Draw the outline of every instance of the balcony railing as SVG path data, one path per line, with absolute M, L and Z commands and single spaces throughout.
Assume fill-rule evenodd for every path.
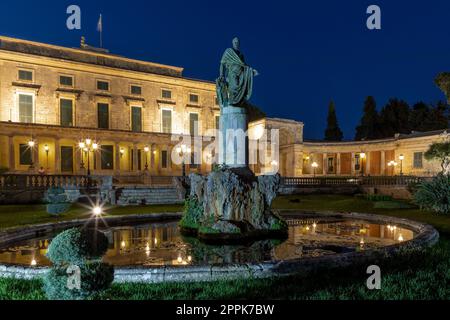
M 82 189 L 88 185 L 88 180 L 86 176 L 70 175 L 50 175 L 28 174 L 4 174 L 0 176 L 0 190 L 32 190 L 47 189 L 51 187 L 73 188 Z M 91 181 L 91 187 L 96 183 Z
M 362 177 L 282 177 L 281 184 L 285 186 L 299 187 L 304 186 L 344 186 L 353 185 L 376 186 L 405 186 L 422 182 L 431 178 L 429 177 L 405 176 L 366 176 Z

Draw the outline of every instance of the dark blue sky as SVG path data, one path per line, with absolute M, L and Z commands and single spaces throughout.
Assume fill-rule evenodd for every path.
M 357 0 L 339 1 L 243 1 L 227 0 L 225 5 L 216 0 L 188 1 L 153 0 L 149 1 L 22 1 L 2 1 L 0 13 L 0 34 L 72 47 L 79 46 L 80 35 L 85 35 L 89 44 L 98 45 L 96 26 L 99 13 L 103 14 L 104 44 L 111 52 L 129 57 L 185 67 L 185 76 L 213 80 L 217 77 L 219 59 L 224 49 L 230 45 L 232 37 L 239 36 L 247 62 L 260 72 L 260 77 L 256 78 L 252 102 L 258 105 L 270 116 L 296 119 L 305 122 L 305 138 L 322 139 L 329 99 L 334 99 L 340 124 L 347 138 L 353 138 L 355 125 L 359 122 L 364 99 L 368 95 L 374 95 L 379 109 L 391 97 L 399 97 L 410 103 L 420 100 L 432 102 L 445 98 L 432 80 L 439 71 L 450 71 L 450 1 L 361 1 Z M 366 7 L 371 4 L 378 4 L 382 11 L 382 31 L 369 31 L 366 27 Z M 66 28 L 66 7 L 71 4 L 80 5 L 82 13 L 82 30 L 70 31 Z

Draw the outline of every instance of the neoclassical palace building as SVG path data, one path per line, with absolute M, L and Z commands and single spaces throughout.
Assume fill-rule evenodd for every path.
M 80 48 L 69 48 L 0 36 L 0 167 L 3 172 L 18 173 L 75 174 L 86 174 L 87 168 L 95 175 L 133 176 L 145 172 L 157 176 L 181 175 L 181 165 L 171 161 L 171 154 L 179 141 L 172 141 L 172 135 L 188 136 L 195 133 L 213 140 L 210 132 L 218 128 L 220 112 L 217 102 L 214 82 L 183 78 L 183 68 L 136 60 L 111 54 L 104 50 L 91 47 L 82 42 Z M 322 175 L 388 175 L 401 174 L 430 175 L 439 171 L 439 164 L 425 161 L 423 154 L 431 143 L 446 138 L 446 132 L 411 133 L 381 140 L 341 142 L 308 141 L 303 139 L 303 123 L 292 120 L 273 118 L 264 118 L 250 123 L 250 139 L 255 139 L 263 129 L 279 129 L 279 157 L 251 167 L 257 173 L 272 172 L 275 166 L 283 176 Z M 203 161 L 202 164 L 187 164 L 186 172 L 208 172 L 211 168 L 211 161 Z M 191 149 L 192 157 L 209 158 L 216 156 L 201 146 L 201 150 Z

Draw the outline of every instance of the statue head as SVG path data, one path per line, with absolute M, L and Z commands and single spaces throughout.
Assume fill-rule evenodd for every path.
M 236 50 L 240 50 L 240 41 L 238 37 L 234 37 L 236 38 L 233 38 L 232 43 L 234 49 Z

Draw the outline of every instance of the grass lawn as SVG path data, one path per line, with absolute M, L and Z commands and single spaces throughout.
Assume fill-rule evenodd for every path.
M 97 298 L 107 299 L 305 299 L 450 299 L 450 216 L 441 216 L 415 208 L 401 209 L 391 209 L 398 206 L 378 206 L 373 202 L 356 197 L 333 195 L 312 195 L 308 196 L 289 196 L 276 198 L 273 206 L 278 209 L 290 209 L 323 211 L 360 212 L 381 214 L 407 218 L 432 224 L 441 232 L 441 239 L 437 245 L 422 252 L 420 258 L 413 254 L 407 254 L 398 258 L 378 262 L 382 272 L 382 283 L 381 290 L 368 290 L 365 285 L 367 277 L 365 265 L 358 265 L 342 270 L 317 270 L 315 274 L 307 277 L 294 276 L 278 279 L 250 279 L 231 281 L 222 281 L 210 283 L 164 284 L 116 284 Z M 7 279 L 0 279 L 0 299 L 45 299 L 39 280 L 32 281 Z M 136 208 L 118 208 L 110 210 L 111 214 L 139 213 L 140 206 Z M 15 211 L 16 215 L 28 214 L 33 219 L 33 210 L 27 207 Z M 77 216 L 77 212 L 70 212 L 64 219 Z M 45 218 L 41 213 L 32 222 L 39 221 Z M 12 215 L 0 207 L 0 217 L 4 214 Z M 12 217 L 5 219 L 13 226 Z M 20 218 L 21 223 L 27 223 L 25 218 Z M 176 211 L 181 210 L 178 205 Z M 0 220 L 1 226 L 4 220 Z
M 6 228 L 24 225 L 45 223 L 48 222 L 56 222 L 84 218 L 89 218 L 91 215 L 90 209 L 81 205 L 73 205 L 69 211 L 61 215 L 55 217 L 48 214 L 46 211 L 45 205 L 0 205 L 0 230 Z M 144 206 L 110 207 L 104 207 L 105 216 L 109 215 L 113 216 L 135 214 L 145 214 L 167 212 L 178 212 L 183 211 L 183 205 L 148 205 Z

